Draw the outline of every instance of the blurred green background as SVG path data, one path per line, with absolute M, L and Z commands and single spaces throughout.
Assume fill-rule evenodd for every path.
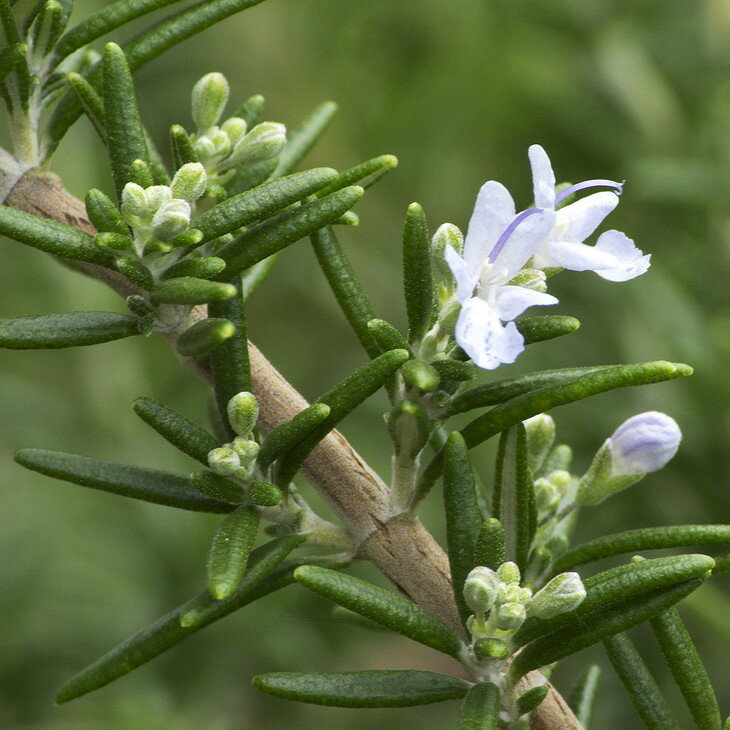
M 670 3 L 659 0 L 460 0 L 450 3 L 434 0 L 269 0 L 168 53 L 138 74 L 140 104 L 161 147 L 171 122 L 189 125 L 188 92 L 199 76 L 214 69 L 228 76 L 236 99 L 258 92 L 268 97 L 267 117 L 294 125 L 316 103 L 331 97 L 342 105 L 338 119 L 308 162 L 343 168 L 379 153 L 398 154 L 400 167 L 369 192 L 358 209 L 363 225 L 339 236 L 380 315 L 401 324 L 399 234 L 406 205 L 415 199 L 424 205 L 433 228 L 446 220 L 465 227 L 479 184 L 493 177 L 506 183 L 524 208 L 532 197 L 526 148 L 537 141 L 549 151 L 560 181 L 602 177 L 628 180 L 623 198 L 608 225 L 626 231 L 654 261 L 648 275 L 627 284 L 610 284 L 591 273 L 564 275 L 553 281 L 561 312 L 579 316 L 584 326 L 570 337 L 535 346 L 500 376 L 539 368 L 664 358 L 691 363 L 697 372 L 688 380 L 599 396 L 556 412 L 560 438 L 574 445 L 578 468 L 586 468 L 595 449 L 623 419 L 641 410 L 664 409 L 678 419 L 685 435 L 681 452 L 667 469 L 584 516 L 580 538 L 638 526 L 730 521 L 729 467 L 730 313 L 726 282 L 729 270 L 730 6 L 722 0 Z M 165 346 L 153 338 L 57 352 L 0 352 L 0 610 L 3 616 L 0 661 L 0 726 L 37 729 L 94 728 L 362 728 L 448 728 L 456 708 L 449 703 L 405 711 L 346 711 L 288 704 L 256 693 L 248 681 L 257 670 L 444 667 L 438 656 L 407 641 L 340 626 L 329 617 L 329 606 L 294 586 L 217 624 L 127 677 L 68 706 L 53 708 L 53 690 L 70 674 L 201 589 L 207 543 L 217 520 L 84 490 L 24 471 L 11 460 L 15 448 L 39 446 L 186 472 L 193 466 L 138 421 L 130 408 L 134 396 L 152 396 L 194 418 L 205 419 L 206 389 L 178 366 Z M 267 285 L 251 302 L 251 338 L 304 394 L 313 398 L 364 360 L 304 241 L 287 250 Z M 3 240 L 0 316 L 77 309 L 124 309 L 115 295 L 33 251 Z M 729 582 L 719 578 L 695 597 L 708 622 L 685 610 L 727 715 L 730 711 L 727 653 L 730 637 Z M 109 184 L 107 166 L 89 123 L 80 121 L 51 164 L 74 193 Z M 586 662 L 599 661 L 605 669 L 595 728 L 640 726 L 600 650 L 589 650 L 563 664 L 554 679 L 565 691 Z M 389 459 L 381 418 L 385 401 L 374 398 L 343 426 L 354 445 L 385 475 Z M 490 446 L 475 452 L 475 465 L 487 483 L 491 478 Z M 437 495 L 427 503 L 425 520 L 442 536 Z M 632 634 L 650 657 L 657 651 L 642 628 Z M 657 672 L 674 703 L 680 704 L 665 671 Z M 76 17 L 104 3 L 78 1 Z

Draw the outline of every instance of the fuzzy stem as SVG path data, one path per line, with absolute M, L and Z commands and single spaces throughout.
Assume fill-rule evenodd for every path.
M 464 636 L 453 596 L 448 559 L 442 548 L 414 515 L 392 513 L 389 489 L 338 431 L 333 430 L 312 452 L 304 465 L 304 474 L 316 489 L 324 496 L 347 527 L 362 557 L 370 560 L 409 598 L 434 613 Z M 4 203 L 25 211 L 73 225 L 90 232 L 94 230 L 86 215 L 84 204 L 66 191 L 57 177 L 43 172 L 31 171 L 20 179 Z M 267 432 L 305 408 L 308 403 L 253 344 L 249 342 L 253 388 L 260 406 L 260 421 L 263 431 Z M 551 685 L 549 694 L 533 714 L 531 722 L 533 730 L 582 730 L 581 725 L 559 693 Z M 93 265 L 79 263 L 77 267 L 103 281 L 123 297 L 137 292 L 134 286 L 119 274 Z M 186 365 L 207 382 L 212 382 L 208 361 L 186 361 Z M 530 684 L 543 684 L 547 681 L 536 671 L 525 678 Z M 198 307 L 194 313 L 197 318 L 205 318 L 205 307 Z M 174 334 L 167 337 L 174 345 Z

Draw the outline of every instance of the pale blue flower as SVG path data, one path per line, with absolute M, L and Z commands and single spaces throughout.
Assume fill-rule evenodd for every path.
M 555 211 L 557 205 L 570 194 L 586 189 L 597 187 L 613 188 L 616 192 L 604 191 L 594 193 L 561 208 L 557 212 L 555 224 L 548 237 L 536 251 L 532 266 L 539 269 L 562 268 L 577 271 L 591 270 L 603 278 L 612 281 L 626 281 L 646 272 L 650 264 L 650 256 L 642 253 L 627 236 L 616 230 L 609 230 L 600 235 L 594 247 L 582 243 L 591 235 L 618 203 L 617 193 L 621 193 L 623 184 L 609 180 L 598 179 L 581 182 L 557 193 L 555 176 L 548 155 L 540 145 L 533 145 L 527 150 L 532 170 L 535 206 Z
M 546 238 L 555 225 L 556 213 L 552 210 L 533 208 L 516 215 L 514 203 L 507 189 L 497 181 L 488 181 L 480 189 L 464 243 L 463 258 L 450 246 L 446 246 L 444 254 L 457 286 L 457 297 L 462 306 L 455 330 L 455 339 L 477 366 L 487 369 L 494 369 L 502 363 L 512 363 L 524 348 L 524 339 L 512 321 L 530 306 L 555 304 L 558 300 L 553 296 L 527 288 L 507 284 L 534 254 L 537 248 Z
M 674 419 L 662 412 L 650 411 L 633 416 L 620 425 L 609 439 L 611 451 L 611 470 L 613 475 L 624 475 L 653 472 L 662 468 L 677 452 L 682 436 L 680 428 Z

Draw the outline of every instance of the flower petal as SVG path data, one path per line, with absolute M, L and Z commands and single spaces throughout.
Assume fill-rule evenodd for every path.
M 603 191 L 585 197 L 560 209 L 559 213 L 568 219 L 568 227 L 566 233 L 562 236 L 564 240 L 581 243 L 591 235 L 609 213 L 617 206 L 619 199 L 615 193 Z
M 592 246 L 581 243 L 562 241 L 551 241 L 546 245 L 550 256 L 560 267 L 573 271 L 600 270 L 608 270 L 615 266 L 617 262 L 613 256 Z
M 552 305 L 558 303 L 558 299 L 549 294 L 518 286 L 503 286 L 498 289 L 496 296 L 496 306 L 499 318 L 503 321 L 508 321 L 513 319 L 520 315 L 528 308 L 532 306 L 537 306 Z
M 534 200 L 535 206 L 543 208 L 554 209 L 555 205 L 555 193 L 556 179 L 548 156 L 543 147 L 539 145 L 531 145 L 528 150 L 528 155 L 531 167 L 533 180 Z
M 556 214 L 553 210 L 542 209 L 525 218 L 521 221 L 507 241 L 493 263 L 495 271 L 501 269 L 505 269 L 507 282 L 517 273 L 532 256 L 540 245 L 546 240 L 556 221 Z
M 464 303 L 455 330 L 456 341 L 478 367 L 491 370 L 503 363 L 512 363 L 524 349 L 524 339 L 512 321 L 505 326 L 501 323 L 496 309 L 480 298 L 471 298 Z
M 616 230 L 610 230 L 603 233 L 597 241 L 595 248 L 606 255 L 610 255 L 615 263 L 609 268 L 603 268 L 595 272 L 608 281 L 623 282 L 636 277 L 646 272 L 650 265 L 650 255 L 644 255 L 626 235 Z
M 468 264 L 456 251 L 451 245 L 446 245 L 444 252 L 444 258 L 457 284 L 457 299 L 462 303 L 467 299 L 472 296 L 479 274 L 479 269 L 471 270 Z
M 480 189 L 468 227 L 464 245 L 464 258 L 471 270 L 480 271 L 483 264 L 500 236 L 515 216 L 515 207 L 511 196 L 507 189 L 500 183 L 495 181 L 488 181 Z

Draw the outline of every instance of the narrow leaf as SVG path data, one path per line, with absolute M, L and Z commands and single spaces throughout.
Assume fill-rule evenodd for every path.
M 357 184 L 364 188 L 367 188 L 398 165 L 398 158 L 392 155 L 382 155 L 359 164 L 339 174 L 335 180 L 317 193 L 317 197 L 322 197 L 344 187 Z
M 256 220 L 263 219 L 313 194 L 337 177 L 336 170 L 329 168 L 316 168 L 264 183 L 255 188 L 228 198 L 194 220 L 193 225 L 203 232 L 203 242 L 234 231 Z
M 330 407 L 324 403 L 316 403 L 296 414 L 292 419 L 281 424 L 274 429 L 264 438 L 256 461 L 263 472 L 281 455 L 292 448 L 306 437 L 312 430 L 323 422 L 331 413 Z
M 225 262 L 220 258 L 213 256 L 205 256 L 201 257 L 186 258 L 175 264 L 162 274 L 162 279 L 185 277 L 192 277 L 200 279 L 209 279 L 214 277 L 225 269 Z
M 568 699 L 568 703 L 583 727 L 584 730 L 590 730 L 592 716 L 600 678 L 602 669 L 598 665 L 592 664 L 587 667 L 580 677 L 577 684 L 572 691 Z
M 368 329 L 374 341 L 382 352 L 395 349 L 404 349 L 410 353 L 411 349 L 406 339 L 398 330 L 385 320 L 379 319 L 371 319 L 367 324 Z
M 444 499 L 448 553 L 455 598 L 463 622 L 473 613 L 465 603 L 462 589 L 467 576 L 474 566 L 475 545 L 482 518 L 477 499 L 473 472 L 469 462 L 467 449 L 462 437 L 457 431 L 449 436 L 445 448 L 444 489 Z
M 116 647 L 73 677 L 60 688 L 56 697 L 57 704 L 64 703 L 100 688 L 147 662 L 206 626 L 256 600 L 293 582 L 292 571 L 290 567 L 279 571 L 275 570 L 289 552 L 301 543 L 301 536 L 289 536 L 274 540 L 252 552 L 247 574 L 235 594 L 223 601 L 215 601 L 206 590 Z M 181 625 L 181 618 L 192 613 L 201 620 L 197 623 Z
M 121 193 L 124 186 L 129 180 L 131 164 L 138 159 L 148 162 L 149 158 L 145 135 L 137 105 L 135 92 L 130 70 L 124 52 L 119 46 L 113 43 L 109 43 L 105 46 L 102 58 L 102 82 L 104 106 L 104 127 L 106 132 L 107 146 L 117 197 L 121 200 Z
M 509 674 L 513 681 L 529 672 L 573 654 L 584 648 L 650 619 L 667 609 L 688 595 L 702 584 L 704 578 L 695 578 L 687 581 L 659 589 L 597 612 L 590 616 L 590 621 L 577 625 L 573 623 L 535 640 L 522 649 L 510 667 Z
M 523 335 L 526 344 L 530 344 L 551 339 L 572 333 L 580 327 L 580 323 L 576 318 L 565 315 L 542 315 L 520 320 L 515 323 L 519 332 Z
M 315 447 L 337 424 L 341 420 L 381 387 L 387 380 L 410 357 L 405 350 L 394 350 L 383 354 L 364 365 L 320 397 L 316 402 L 328 405 L 331 409 L 330 414 L 326 419 L 280 459 L 276 483 L 283 487 L 287 486 L 306 458 Z
M 93 345 L 141 334 L 140 321 L 139 317 L 108 312 L 69 312 L 14 318 L 0 319 L 0 348 L 15 349 L 46 349 Z
M 685 547 L 730 547 L 730 525 L 679 525 L 665 527 L 636 529 L 601 537 L 570 549 L 559 558 L 553 567 L 553 572 L 557 574 L 580 565 L 626 553 L 635 554 L 649 550 Z
M 188 277 L 179 277 L 161 281 L 155 288 L 151 297 L 152 304 L 184 304 L 191 305 L 222 301 L 236 296 L 237 288 L 231 284 Z
M 219 513 L 224 513 L 233 510 L 228 504 L 202 496 L 192 485 L 189 479 L 168 472 L 126 465 L 84 456 L 41 449 L 29 448 L 19 450 L 14 457 L 16 462 L 29 469 L 57 479 L 135 499 L 188 510 Z
M 530 713 L 538 707 L 548 694 L 548 687 L 544 685 L 534 687 L 527 691 L 518 698 L 516 705 L 519 715 L 525 715 Z
M 26 54 L 28 50 L 28 46 L 21 43 L 16 43 L 5 48 L 0 51 L 0 83 L 4 80 L 13 69 L 26 58 Z
M 243 118 L 247 125 L 247 129 L 251 129 L 260 119 L 265 107 L 265 100 L 263 96 L 259 95 L 253 95 L 245 100 L 235 111 L 233 116 Z
M 186 164 L 198 162 L 199 161 L 188 132 L 179 124 L 173 124 L 170 129 L 170 143 L 173 159 L 173 164 L 176 170 Z
M 429 232 L 424 211 L 418 203 L 412 203 L 408 208 L 403 234 L 403 277 L 408 325 L 408 338 L 411 343 L 418 342 L 424 336 L 430 325 L 433 309 L 433 280 L 430 261 L 431 256 Z
M 249 556 L 255 540 L 259 524 L 259 513 L 250 507 L 240 507 L 225 517 L 216 531 L 211 544 L 207 565 L 208 588 L 213 598 L 220 601 L 228 598 L 239 588 L 247 567 Z
M 210 451 L 220 446 L 219 442 L 209 433 L 183 416 L 161 404 L 149 398 L 142 397 L 135 400 L 133 406 L 136 414 L 162 436 L 166 440 L 181 451 L 207 466 L 207 456 Z
M 620 633 L 605 639 L 603 643 L 609 658 L 631 701 L 648 730 L 680 730 L 680 726 L 667 703 L 656 682 L 630 640 L 626 634 Z
M 449 359 L 431 361 L 430 365 L 436 370 L 439 375 L 441 381 L 446 381 L 461 382 L 470 380 L 476 377 L 478 370 L 472 363 Z
M 226 275 L 238 273 L 330 223 L 355 204 L 362 197 L 363 189 L 358 187 L 348 187 L 324 198 L 310 202 L 290 210 L 249 229 L 218 252 L 219 256 L 227 262 Z
M 267 279 L 280 255 L 279 252 L 255 264 L 241 274 L 240 290 L 245 303 L 260 287 Z
M 93 263 L 108 267 L 111 262 L 111 257 L 95 245 L 92 236 L 74 227 L 12 208 L 4 205 L 0 205 L 0 233 L 12 239 L 46 252 L 69 259 Z
M 351 610 L 410 638 L 454 657 L 458 657 L 461 647 L 460 640 L 440 619 L 403 596 L 378 587 L 360 579 L 332 570 L 315 566 L 302 566 L 295 571 L 295 579 L 311 590 Z
M 108 232 L 127 237 L 130 235 L 129 230 L 123 221 L 119 212 L 116 206 L 108 196 L 98 189 L 92 189 L 88 191 L 85 200 L 85 206 L 91 222 L 99 232 Z
M 719 707 L 712 685 L 695 646 L 676 608 L 672 608 L 656 617 L 651 622 L 652 628 L 662 651 L 663 655 L 691 713 L 697 727 L 701 730 L 721 730 L 722 722 Z
M 533 481 L 528 466 L 525 430 L 521 423 L 502 433 L 498 449 L 494 487 L 492 512 L 500 521 L 504 527 L 506 560 L 516 562 L 523 575 L 526 570 L 530 548 L 536 529 L 536 510 L 534 502 Z
M 233 505 L 239 505 L 245 500 L 245 495 L 243 487 L 239 484 L 223 477 L 208 470 L 202 470 L 191 474 L 191 480 L 194 486 L 203 494 L 215 500 L 224 502 Z
M 499 721 L 500 699 L 499 687 L 492 683 L 475 684 L 469 691 L 460 709 L 459 722 L 459 730 L 497 730 Z
M 80 74 L 72 72 L 67 75 L 67 79 L 72 89 L 77 96 L 86 114 L 102 141 L 106 141 L 104 102 L 97 92 L 85 78 Z
M 213 318 L 207 318 L 194 324 L 177 337 L 176 344 L 176 349 L 183 356 L 198 358 L 208 354 L 236 333 L 236 326 L 227 319 Z
M 375 358 L 382 350 L 375 344 L 367 323 L 374 318 L 373 308 L 338 241 L 331 227 L 327 226 L 314 233 L 309 237 L 318 262 L 338 303 L 368 355 Z
M 273 173 L 273 177 L 278 177 L 288 174 L 296 168 L 327 128 L 338 109 L 337 104 L 331 101 L 327 101 L 318 106 L 292 131 L 287 136 L 287 143 L 279 158 L 278 165 Z
M 488 567 L 496 571 L 499 566 L 506 561 L 505 548 L 505 530 L 498 518 L 490 518 L 482 523 L 478 532 L 476 541 L 474 561 L 476 565 Z

